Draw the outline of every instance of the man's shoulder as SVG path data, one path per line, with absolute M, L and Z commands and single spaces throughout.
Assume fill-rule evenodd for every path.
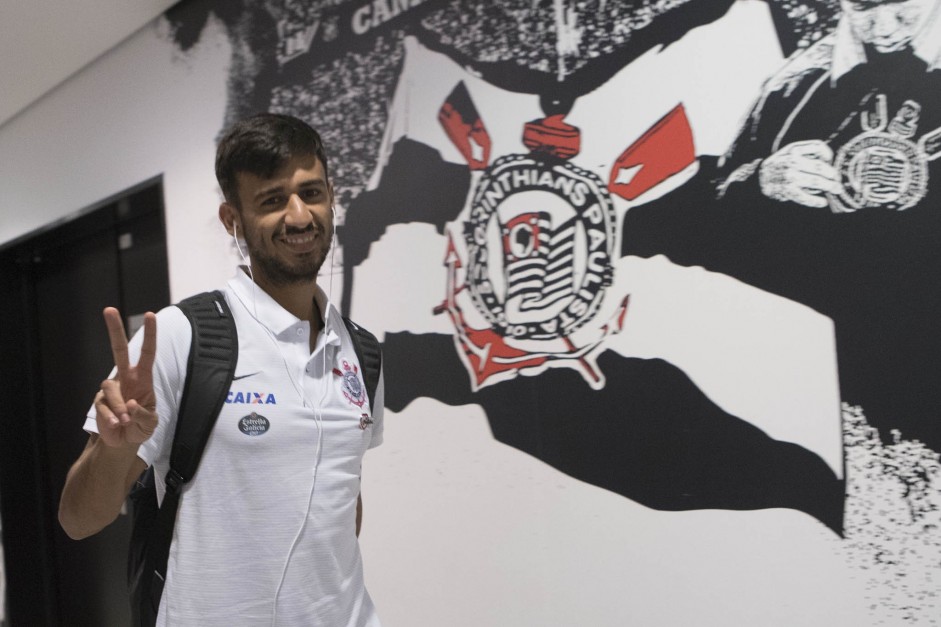
M 191 327 L 188 319 L 176 302 L 161 309 L 156 313 L 158 328 L 158 342 L 162 333 L 165 337 L 168 333 L 173 335 L 182 334 L 189 335 Z
M 216 310 L 223 315 L 231 315 L 231 308 L 237 299 L 229 287 L 196 293 L 179 300 L 165 309 L 175 311 L 173 315 L 177 321 L 188 330 L 192 329 L 191 320 L 197 315 L 197 311 Z
M 184 311 L 184 302 L 201 295 L 195 295 L 181 300 L 160 309 L 157 313 L 157 340 L 158 344 L 157 357 L 157 367 L 167 368 L 174 363 L 184 372 L 192 344 L 193 338 L 193 325 L 190 319 Z
M 783 66 L 766 81 L 762 91 L 764 98 L 774 93 L 786 98 L 796 94 L 802 94 L 806 86 L 831 70 L 833 62 L 835 35 L 829 34 L 807 48 L 797 51 L 788 58 Z
M 214 290 L 209 290 L 192 294 L 176 302 L 173 306 L 179 308 L 188 304 L 192 304 L 201 303 L 201 304 L 210 303 L 214 300 L 219 298 L 224 299 L 227 303 L 232 300 L 233 296 L 230 292 L 230 288 L 226 287 Z

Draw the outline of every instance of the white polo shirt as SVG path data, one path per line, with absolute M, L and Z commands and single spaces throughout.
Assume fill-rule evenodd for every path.
M 340 316 L 319 287 L 316 299 L 326 321 L 312 354 L 309 347 L 310 325 L 287 312 L 240 270 L 224 291 L 238 328 L 239 354 L 235 377 L 194 479 L 184 487 L 169 557 L 167 575 L 157 625 L 211 627 L 268 626 L 376 627 L 380 625 L 364 583 L 354 520 L 364 451 L 382 442 L 384 389 L 381 379 L 376 392 L 375 408 L 370 408 L 352 343 Z M 178 307 L 169 307 L 158 313 L 157 356 L 154 367 L 154 384 L 159 422 L 155 435 L 141 446 L 137 455 L 155 466 L 158 493 L 161 499 L 191 340 L 191 327 Z M 131 362 L 137 359 L 142 338 L 140 333 L 131 342 Z M 84 428 L 97 431 L 93 410 Z

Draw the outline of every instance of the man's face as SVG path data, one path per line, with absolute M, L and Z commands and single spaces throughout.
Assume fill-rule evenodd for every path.
M 283 286 L 313 281 L 326 258 L 333 234 L 332 205 L 332 192 L 326 180 L 321 162 L 314 156 L 291 157 L 271 178 L 262 178 L 247 172 L 237 173 L 238 193 L 240 204 L 241 228 L 250 254 L 254 279 L 263 285 Z
M 880 53 L 897 51 L 908 45 L 916 34 L 930 10 L 930 6 L 939 0 L 842 0 L 842 5 L 845 16 L 849 20 L 853 33 L 862 43 L 871 45 Z

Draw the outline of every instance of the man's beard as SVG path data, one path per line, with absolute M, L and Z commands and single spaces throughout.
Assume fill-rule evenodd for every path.
M 294 264 L 288 264 L 281 258 L 268 252 L 264 247 L 254 245 L 252 234 L 246 233 L 246 243 L 253 268 L 261 271 L 266 279 L 274 286 L 281 287 L 314 281 L 327 257 L 329 246 L 315 250 L 306 256 L 298 258 Z M 288 231 L 295 234 L 314 230 L 313 225 L 305 229 L 291 229 Z

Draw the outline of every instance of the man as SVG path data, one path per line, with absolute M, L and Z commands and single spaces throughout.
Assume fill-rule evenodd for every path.
M 212 432 L 196 477 L 183 489 L 157 625 L 299 625 L 374 627 L 380 624 L 364 584 L 357 538 L 361 512 L 360 477 L 362 454 L 382 440 L 383 383 L 376 388 L 375 407 L 369 407 L 351 340 L 339 314 L 317 284 L 317 274 L 328 254 L 333 234 L 333 189 L 329 182 L 326 156 L 319 135 L 302 121 L 283 115 L 261 114 L 235 124 L 219 143 L 215 170 L 225 198 L 218 215 L 230 236 L 244 238 L 249 258 L 224 291 L 238 330 L 239 358 L 231 391 Z M 105 309 L 117 375 L 103 383 L 84 426 L 90 434 L 87 446 L 70 471 L 61 498 L 59 519 L 73 539 L 93 535 L 116 518 L 131 486 L 145 468 L 153 463 L 161 498 L 191 340 L 190 324 L 179 309 L 171 307 L 145 317 L 143 332 L 128 345 L 118 311 Z
M 843 13 L 834 32 L 804 51 L 798 53 L 769 81 L 734 145 L 713 171 L 706 166 L 698 179 L 664 200 L 629 211 L 624 222 L 624 254 L 647 255 L 664 253 L 681 265 L 701 265 L 814 308 L 834 320 L 842 399 L 862 408 L 870 424 L 879 428 L 884 441 L 891 441 L 896 428 L 907 441 L 916 439 L 936 450 L 941 446 L 941 422 L 937 421 L 941 395 L 936 376 L 941 369 L 941 333 L 937 331 L 941 300 L 936 278 L 941 268 L 941 250 L 936 243 L 941 230 L 941 44 L 941 3 L 937 0 L 842 0 Z

